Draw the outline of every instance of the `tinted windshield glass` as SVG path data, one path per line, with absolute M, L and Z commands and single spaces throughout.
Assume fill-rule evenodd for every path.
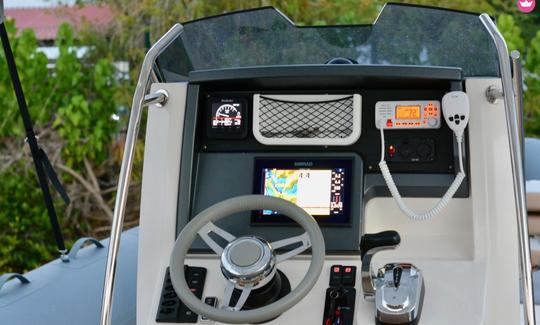
M 341 57 L 352 59 L 363 65 L 402 65 L 445 66 L 462 68 L 465 76 L 498 76 L 498 63 L 495 49 L 490 37 L 481 23 L 477 15 L 447 10 L 413 6 L 390 4 L 385 6 L 374 25 L 302 27 L 295 26 L 288 18 L 272 7 L 235 13 L 198 20 L 184 24 L 184 33 L 159 57 L 158 64 L 166 80 L 187 76 L 190 71 L 201 70 L 276 65 L 324 64 L 332 58 Z

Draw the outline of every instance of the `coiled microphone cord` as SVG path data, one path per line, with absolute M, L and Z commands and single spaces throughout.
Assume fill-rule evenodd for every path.
M 451 198 L 452 198 L 459 188 L 466 176 L 464 170 L 462 148 L 463 137 L 455 134 L 458 145 L 459 167 L 460 169 L 454 180 L 446 192 L 440 200 L 434 207 L 427 211 L 422 213 L 418 213 L 409 208 L 404 201 L 393 179 L 385 160 L 385 149 L 384 128 L 383 124 L 380 120 L 379 126 L 381 138 L 381 159 L 379 163 L 380 170 L 392 196 L 396 202 L 401 211 L 411 219 L 417 221 L 421 221 L 430 220 L 441 212 L 448 204 Z

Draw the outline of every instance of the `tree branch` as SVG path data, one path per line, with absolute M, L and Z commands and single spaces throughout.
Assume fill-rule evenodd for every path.
M 63 171 L 67 173 L 76 179 L 86 190 L 90 192 L 92 196 L 98 205 L 108 217 L 112 220 L 113 214 L 111 209 L 100 194 L 101 190 L 92 186 L 83 176 L 67 166 L 64 165 L 57 162 L 56 166 L 58 169 Z

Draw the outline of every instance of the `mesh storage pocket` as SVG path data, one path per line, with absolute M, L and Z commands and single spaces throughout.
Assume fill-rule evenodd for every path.
M 269 145 L 348 145 L 357 141 L 360 135 L 361 98 L 359 94 L 343 95 L 269 95 L 255 94 L 254 99 L 253 129 L 255 136 L 259 142 Z

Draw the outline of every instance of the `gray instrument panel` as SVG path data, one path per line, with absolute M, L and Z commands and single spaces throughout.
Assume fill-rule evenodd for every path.
M 217 202 L 234 196 L 254 193 L 254 171 L 256 158 L 325 159 L 353 158 L 354 162 L 352 169 L 353 182 L 350 215 L 351 223 L 347 226 L 321 226 L 329 253 L 333 251 L 358 253 L 359 238 L 362 233 L 363 209 L 365 202 L 374 197 L 389 197 L 388 190 L 376 166 L 380 153 L 379 133 L 373 123 L 376 101 L 432 99 L 439 99 L 447 90 L 462 90 L 462 72 L 458 69 L 414 67 L 357 67 L 353 66 L 339 67 L 329 65 L 318 67 L 268 67 L 201 72 L 190 75 L 182 150 L 178 200 L 176 234 L 200 211 Z M 251 102 L 253 93 L 283 93 L 283 88 L 294 94 L 304 94 L 308 88 L 313 93 L 343 93 L 344 89 L 362 95 L 362 135 L 354 145 L 341 147 L 284 147 L 263 145 L 253 138 L 251 118 Z M 450 130 L 443 124 L 439 130 L 400 130 L 390 134 L 388 138 L 404 140 L 427 139 L 435 144 L 435 152 L 431 160 L 423 162 L 392 162 L 391 166 L 398 186 L 405 197 L 440 197 L 452 181 L 456 160 L 455 149 Z M 219 96 L 229 98 L 247 98 L 247 110 L 242 107 L 242 116 L 248 118 L 242 124 L 245 132 L 227 136 L 208 131 L 208 100 Z M 250 213 L 228 217 L 220 225 L 237 236 L 249 234 L 259 235 L 269 240 L 279 239 L 299 233 L 300 228 L 275 224 L 253 225 Z M 457 191 L 456 197 L 468 197 L 468 180 Z M 196 241 L 191 248 L 201 251 L 208 249 L 201 241 Z
M 197 172 L 195 180 L 191 213 L 190 219 L 204 209 L 218 202 L 231 197 L 253 193 L 254 173 L 254 163 L 256 158 L 288 157 L 305 159 L 314 158 L 349 158 L 353 160 L 350 215 L 351 222 L 349 226 L 322 226 L 321 229 L 325 238 L 327 251 L 330 252 L 335 251 L 357 253 L 361 227 L 361 217 L 363 202 L 363 189 L 362 160 L 357 154 L 337 153 L 305 153 L 301 154 L 279 153 L 200 153 L 196 168 Z M 219 222 L 217 224 L 236 236 L 249 235 L 259 236 L 267 240 L 272 241 L 297 235 L 302 232 L 301 228 L 295 225 L 255 225 L 251 223 L 250 213 L 234 215 Z M 191 247 L 195 250 L 204 250 L 208 247 L 198 238 Z

